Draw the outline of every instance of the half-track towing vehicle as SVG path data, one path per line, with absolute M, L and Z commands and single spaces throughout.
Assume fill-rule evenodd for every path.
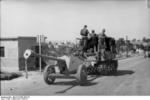
M 90 49 L 91 45 L 95 45 L 95 44 L 92 44 L 90 40 L 86 41 L 87 42 L 87 46 L 82 45 L 84 41 L 81 38 L 80 42 L 81 42 L 80 48 L 80 52 L 76 53 L 76 56 L 79 56 L 83 58 L 86 66 L 87 66 L 87 73 L 90 74 L 97 74 L 106 75 L 113 74 L 117 72 L 118 62 L 116 58 L 117 51 L 116 50 L 116 46 L 115 39 L 111 37 L 103 36 L 98 36 L 98 34 L 95 40 L 97 40 L 96 45 L 97 47 L 91 48 Z M 86 52 L 84 51 L 86 47 L 86 50 L 87 48 Z

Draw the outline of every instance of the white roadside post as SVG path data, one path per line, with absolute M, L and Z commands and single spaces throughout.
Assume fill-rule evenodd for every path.
M 126 36 L 126 57 L 128 57 L 128 50 L 129 52 L 128 47 L 129 49 L 128 44 L 128 36 Z
M 39 54 L 41 55 L 41 35 L 39 35 Z M 40 72 L 42 72 L 41 69 L 41 57 L 39 59 L 39 68 Z
M 28 79 L 28 74 L 27 63 L 27 59 L 25 59 L 25 69 L 26 75 L 26 79 Z
M 26 78 L 28 78 L 28 69 L 27 66 L 28 68 L 27 64 L 27 60 L 31 54 L 31 51 L 27 49 L 24 54 L 25 62 L 25 66 Z

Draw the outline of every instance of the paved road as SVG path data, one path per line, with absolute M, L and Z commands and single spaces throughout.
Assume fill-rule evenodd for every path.
M 79 86 L 76 80 L 71 79 L 57 79 L 54 85 L 47 85 L 44 83 L 42 75 L 37 74 L 31 75 L 30 75 L 28 80 L 23 77 L 9 81 L 2 81 L 1 84 L 2 86 L 1 93 L 5 95 L 150 95 L 150 59 L 145 59 L 141 56 L 137 56 L 139 57 L 134 57 L 126 59 L 120 60 L 119 59 L 119 64 L 118 73 L 114 75 L 110 76 L 88 76 L 89 84 L 88 82 L 86 86 Z

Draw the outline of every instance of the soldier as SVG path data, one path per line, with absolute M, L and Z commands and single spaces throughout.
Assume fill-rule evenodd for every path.
M 84 37 L 87 37 L 89 33 L 88 28 L 87 30 L 87 25 L 84 25 L 83 29 L 81 29 L 80 35 Z
M 100 41 L 99 45 L 100 43 L 100 48 L 104 48 L 105 44 L 105 37 L 106 37 L 105 33 L 105 29 L 103 29 L 101 33 L 100 33 L 98 37 L 99 37 L 99 43 Z
M 98 37 L 96 33 L 95 34 L 95 30 L 92 30 L 91 37 L 91 41 L 92 47 L 94 51 L 97 51 L 98 41 Z
M 106 30 L 104 29 L 102 29 L 102 34 L 101 32 L 102 36 L 106 37 L 104 36 L 107 36 L 105 34 Z
M 81 42 L 82 50 L 83 52 L 87 52 L 87 46 L 88 36 L 89 32 L 87 28 L 87 25 L 84 25 L 83 29 L 81 29 L 80 34 L 82 37 Z
M 100 55 L 101 58 L 99 59 L 104 60 L 105 58 L 105 54 L 106 44 L 105 37 L 106 37 L 105 33 L 105 29 L 104 28 L 100 34 L 99 33 L 98 40 L 98 52 L 99 52 L 101 56 Z

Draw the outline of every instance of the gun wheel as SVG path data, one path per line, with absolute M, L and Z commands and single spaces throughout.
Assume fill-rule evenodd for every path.
M 80 84 L 80 85 L 84 85 L 87 81 L 87 73 L 86 66 L 82 64 L 82 66 L 81 64 L 78 68 L 76 79 L 77 78 Z
M 49 85 L 54 83 L 55 79 L 55 77 L 50 76 L 50 75 L 55 73 L 55 69 L 54 66 L 56 65 L 47 65 L 44 70 L 44 76 L 43 74 L 45 83 L 47 83 Z

